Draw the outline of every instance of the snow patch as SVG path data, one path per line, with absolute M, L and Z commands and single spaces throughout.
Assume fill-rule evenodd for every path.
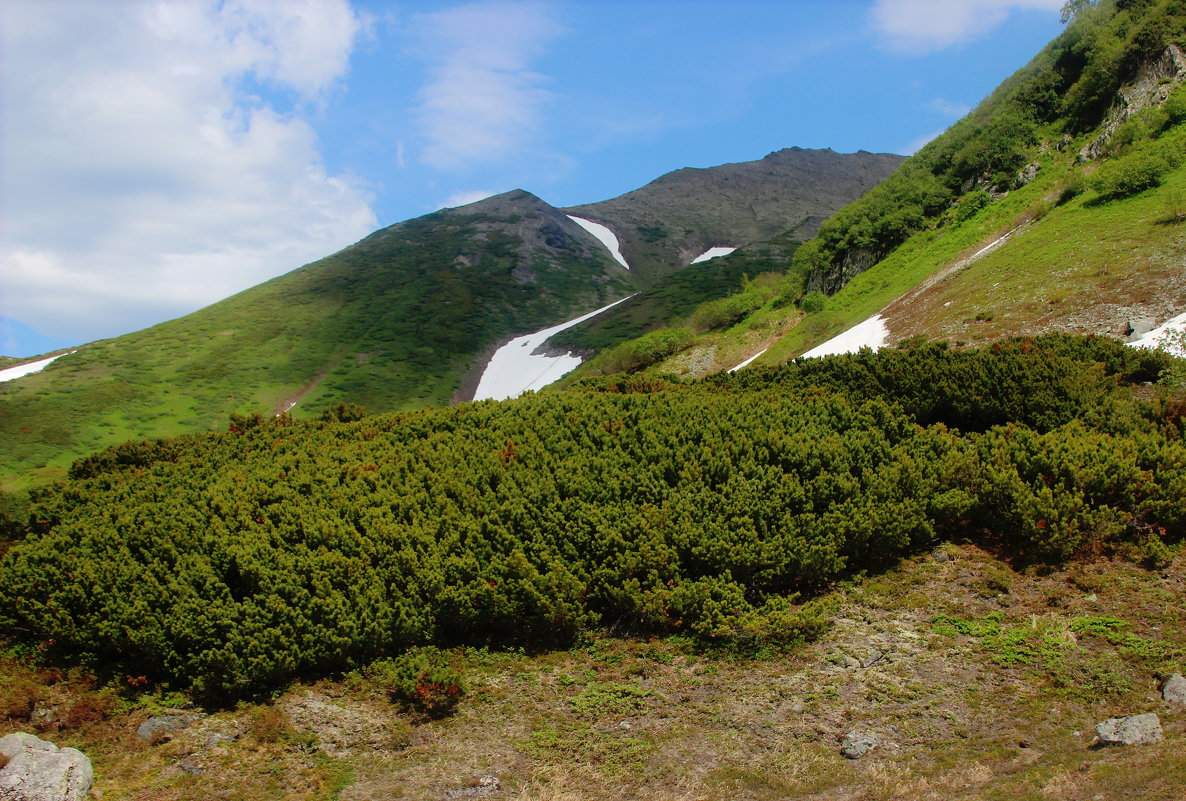
M 607 226 L 585 219 L 570 215 L 566 215 L 572 220 L 603 243 L 613 257 L 624 267 L 629 270 L 630 268 L 620 251 L 619 241 L 616 236 Z
M 889 333 L 884 319 L 878 314 L 858 324 L 852 328 L 803 354 L 799 358 L 855 353 L 863 347 L 868 347 L 875 351 L 885 345 Z
M 735 372 L 747 366 L 765 353 L 770 348 L 765 348 L 760 351 L 729 370 L 730 373 Z
M 1174 355 L 1186 357 L 1186 353 L 1180 348 L 1169 346 L 1167 340 L 1169 336 L 1177 332 L 1186 331 L 1186 312 L 1167 321 L 1137 340 L 1126 344 L 1133 347 L 1144 348 L 1161 348 Z
M 633 295 L 564 323 L 513 339 L 497 350 L 483 372 L 473 400 L 501 400 L 516 397 L 529 390 L 537 390 L 559 379 L 582 363 L 582 358 L 571 355 L 550 356 L 534 352 L 551 336 L 591 318 L 629 299 Z
M 0 382 L 8 381 L 20 378 L 40 371 L 57 359 L 65 355 L 69 355 L 68 352 L 51 357 L 5 369 L 0 371 Z M 69 353 L 73 353 L 77 351 L 70 351 Z
M 692 260 L 691 264 L 694 264 L 710 260 L 718 257 L 727 255 L 735 251 L 737 247 L 712 247 L 699 256 Z

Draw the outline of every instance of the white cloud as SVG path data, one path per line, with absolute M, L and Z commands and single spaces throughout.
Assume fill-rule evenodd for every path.
M 947 129 L 939 129 L 921 136 L 904 146 L 899 152 L 903 155 L 913 155 L 924 146 L 944 133 Z
M 455 208 L 461 206 L 468 205 L 493 196 L 500 193 L 497 192 L 484 190 L 467 190 L 456 192 L 451 195 L 438 205 L 438 208 Z
M 1065 0 L 875 0 L 871 11 L 872 23 L 888 49 L 908 53 L 925 53 L 972 40 L 990 31 L 1004 21 L 1010 13 L 1019 10 L 1031 10 L 1059 12 Z
M 972 107 L 966 104 L 958 103 L 941 98 L 937 98 L 930 101 L 927 105 L 928 108 L 942 115 L 957 119 L 964 117 L 972 110 Z
M 126 332 L 191 310 L 338 249 L 377 227 L 365 188 L 346 177 L 329 174 L 321 162 L 317 135 L 300 111 L 283 112 L 243 90 L 246 78 L 289 93 L 305 106 L 319 104 L 344 76 L 351 50 L 364 25 L 344 0 L 145 0 L 114 4 L 75 0 L 19 0 L 6 6 L 2 176 L 4 240 L 3 313 L 42 331 L 84 340 Z
M 420 54 L 429 64 L 429 81 L 421 92 L 416 113 L 426 143 L 422 155 L 424 162 L 435 168 L 452 169 L 495 162 L 530 147 L 539 127 L 542 108 L 551 95 L 544 87 L 548 79 L 529 67 L 562 30 L 536 3 L 476 3 L 419 18 Z

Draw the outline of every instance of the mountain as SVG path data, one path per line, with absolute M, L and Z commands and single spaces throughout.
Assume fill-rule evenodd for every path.
M 845 799 L 1128 798 L 1180 801 L 1186 781 L 1186 437 L 1186 359 L 1068 330 L 1107 331 L 1136 311 L 1159 319 L 1181 307 L 1186 249 L 1186 6 L 1179 0 L 1074 1 L 1072 26 L 966 119 L 801 243 L 790 231 L 672 274 L 627 271 L 565 214 L 522 192 L 383 230 L 362 244 L 197 314 L 206 337 L 237 337 L 268 324 L 340 347 L 345 327 L 372 353 L 427 346 L 389 334 L 387 280 L 438 312 L 473 297 L 478 320 L 510 319 L 516 291 L 536 293 L 541 318 L 575 269 L 591 303 L 641 287 L 633 312 L 584 330 L 599 352 L 567 385 L 509 400 L 366 416 L 343 405 L 317 421 L 244 414 L 229 429 L 114 445 L 75 461 L 64 480 L 25 495 L 0 494 L 0 724 L 81 747 L 95 760 L 96 794 L 109 798 L 614 798 Z M 789 361 L 838 333 L 899 346 Z M 181 320 L 168 365 L 205 345 Z M 228 380 L 257 382 L 262 343 L 243 343 L 250 357 Z M 50 378 L 80 363 L 64 357 L 30 386 L 53 408 Z M 146 358 L 122 343 L 107 350 L 109 373 L 137 377 L 118 353 Z M 296 408 L 329 386 L 354 391 L 331 367 Z M 96 369 L 83 378 L 114 393 L 124 386 Z M 126 394 L 160 392 L 161 376 L 147 375 Z M 691 379 L 756 357 L 756 367 Z M 396 317 L 431 321 L 405 300 Z M 142 331 L 141 351 L 168 342 Z
M 3 482 L 34 483 L 59 475 L 74 458 L 112 442 L 222 428 L 230 414 L 274 414 L 289 411 L 299 417 L 314 417 L 340 403 L 360 404 L 377 411 L 440 405 L 470 397 L 494 348 L 513 337 L 565 321 L 657 284 L 693 259 L 684 251 L 700 242 L 741 244 L 783 226 L 802 228 L 804 219 L 826 216 L 844 201 L 854 199 L 898 164 L 899 157 L 784 150 L 755 163 L 672 173 L 603 215 L 593 206 L 560 211 L 522 189 L 390 226 L 339 252 L 177 320 L 128 335 L 87 345 L 36 375 L 0 385 L 0 436 L 6 442 L 0 472 Z M 603 219 L 626 241 L 630 270 L 618 262 L 601 241 L 568 214 Z M 732 292 L 735 281 L 683 281 L 683 295 L 697 303 Z M 681 237 L 633 248 L 632 233 L 653 223 L 681 231 Z M 756 198 L 742 203 L 741 185 L 756 190 Z M 640 210 L 637 221 L 625 210 L 631 203 Z M 669 200 L 670 210 L 650 213 Z
M 778 289 L 737 304 L 746 311 L 725 330 L 693 331 L 668 352 L 643 360 L 610 359 L 587 364 L 580 373 L 611 372 L 626 363 L 652 372 L 694 376 L 731 368 L 757 355 L 756 364 L 783 363 L 874 317 L 887 331 L 878 341 L 892 344 L 918 335 L 971 345 L 1018 334 L 1073 332 L 1123 337 L 1186 313 L 1186 164 L 1186 9 L 1171 0 L 1081 4 L 1066 31 L 962 120 L 902 164 L 892 176 L 827 220 L 817 235 L 797 249 Z M 616 347 L 656 353 L 644 343 L 621 342 Z
M 733 247 L 766 241 L 785 234 L 803 242 L 815 234 L 823 220 L 888 176 L 904 160 L 900 155 L 871 153 L 839 154 L 828 149 L 811 150 L 794 147 L 775 152 L 758 161 L 730 164 L 705 169 L 685 168 L 664 175 L 644 187 L 610 200 L 568 208 L 568 212 L 609 226 L 618 237 L 627 260 L 645 276 L 670 274 L 684 267 L 713 246 Z

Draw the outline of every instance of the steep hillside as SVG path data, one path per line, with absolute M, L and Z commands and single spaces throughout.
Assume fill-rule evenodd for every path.
M 867 153 L 841 154 L 828 150 L 808 150 L 795 147 L 774 152 L 759 161 L 730 164 L 705 169 L 687 168 L 668 173 L 644 187 L 611 200 L 569 208 L 568 212 L 608 225 L 623 243 L 623 252 L 644 277 L 651 278 L 673 273 L 713 246 L 736 246 L 765 241 L 787 233 L 800 242 L 814 236 L 822 220 L 887 177 L 902 161 L 901 155 Z
M 760 352 L 757 364 L 784 362 L 879 313 L 889 329 L 888 342 L 920 335 L 960 342 L 979 342 L 1013 334 L 1067 331 L 1125 336 L 1131 328 L 1160 323 L 1186 310 L 1186 65 L 1186 5 L 1170 0 L 1084 4 L 1065 32 L 969 115 L 902 165 L 890 178 L 825 222 L 816 237 L 797 249 L 780 294 L 751 309 L 734 328 L 683 340 L 677 353 L 648 361 L 654 371 L 693 375 L 731 367 Z
M 5 442 L 3 469 L 7 481 L 27 468 L 63 468 L 73 458 L 113 441 L 222 427 L 231 412 L 272 414 L 294 408 L 307 417 L 344 400 L 388 410 L 446 403 L 464 376 L 500 338 L 604 305 L 633 291 L 633 276 L 610 257 L 600 243 L 565 215 L 526 192 L 516 191 L 461 208 L 446 210 L 380 230 L 351 247 L 188 316 L 123 337 L 94 343 L 52 364 L 44 372 L 0 386 L 0 436 Z

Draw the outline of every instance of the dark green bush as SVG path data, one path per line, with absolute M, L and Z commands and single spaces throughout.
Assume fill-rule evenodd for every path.
M 762 306 L 766 299 L 762 293 L 755 291 L 748 291 L 702 304 L 696 309 L 689 321 L 692 328 L 699 333 L 731 326 Z
M 592 373 L 604 375 L 623 372 L 634 372 L 656 363 L 665 358 L 689 347 L 695 339 L 695 333 L 690 327 L 660 329 L 624 343 L 602 353 L 591 362 L 589 368 Z

